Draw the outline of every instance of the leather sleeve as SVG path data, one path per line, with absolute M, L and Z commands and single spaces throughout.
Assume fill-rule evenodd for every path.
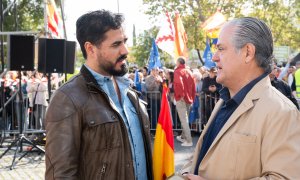
M 80 116 L 81 118 L 80 111 L 75 106 L 72 100 L 65 94 L 58 89 L 52 98 L 46 114 L 46 172 L 45 179 L 78 179 L 78 170 L 80 145 L 81 141 L 80 142 L 81 126 L 82 126 Z

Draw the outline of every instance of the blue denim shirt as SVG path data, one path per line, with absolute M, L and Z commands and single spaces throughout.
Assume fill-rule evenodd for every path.
M 133 161 L 135 172 L 136 179 L 140 179 L 147 180 L 146 157 L 145 155 L 144 142 L 142 135 L 142 131 L 138 117 L 135 109 L 127 95 L 129 88 L 130 82 L 128 78 L 122 77 L 115 77 L 120 90 L 121 96 L 121 102 L 119 102 L 118 96 L 114 88 L 113 82 L 111 77 L 104 76 L 94 71 L 85 65 L 92 74 L 96 80 L 101 89 L 107 94 L 121 116 L 126 126 L 131 146 Z

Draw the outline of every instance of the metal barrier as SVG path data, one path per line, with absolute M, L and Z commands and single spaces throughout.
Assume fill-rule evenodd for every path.
M 29 98 L 22 95 L 18 87 L 13 91 L 11 96 L 5 93 L 4 94 L 5 89 L 10 87 L 4 87 L 3 82 L 0 88 L 1 92 L 1 101 L 2 101 L 1 105 L 0 114 L 1 114 L 0 121 L 0 146 L 4 142 L 5 138 L 19 134 L 24 134 L 43 133 L 46 131 L 38 127 L 37 126 L 39 119 L 36 119 L 31 107 L 29 107 Z M 37 108 L 35 114 L 41 114 L 41 108 Z
M 198 97 L 200 102 L 198 110 L 199 116 L 199 117 L 194 123 L 190 123 L 190 127 L 191 131 L 197 132 L 201 132 L 203 128 L 203 127 L 207 122 L 209 116 L 218 98 L 217 96 L 212 96 L 211 94 L 207 94 L 201 93 L 202 94 Z M 157 91 L 148 91 L 146 94 L 148 104 L 147 109 L 150 121 L 151 131 L 155 131 L 160 111 L 161 96 L 161 92 Z M 172 120 L 173 126 L 173 130 L 178 131 L 182 130 L 181 124 L 177 113 L 176 106 L 174 103 L 169 101 L 169 105 L 171 113 Z

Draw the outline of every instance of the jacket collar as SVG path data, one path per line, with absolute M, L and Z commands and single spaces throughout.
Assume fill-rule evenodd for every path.
M 93 75 L 91 73 L 85 66 L 86 65 L 82 65 L 80 72 L 84 78 L 87 84 L 90 85 L 98 87 L 97 82 Z
M 186 65 L 184 64 L 180 64 L 176 67 L 175 71 L 177 69 L 182 69 L 186 68 Z

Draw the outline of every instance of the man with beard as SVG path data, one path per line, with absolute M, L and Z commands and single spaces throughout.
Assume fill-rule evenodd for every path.
M 129 85 L 130 81 L 124 77 L 128 70 L 126 64 L 126 60 L 128 52 L 126 45 L 127 38 L 122 27 L 124 19 L 122 15 L 109 12 L 105 10 L 100 10 L 87 13 L 80 17 L 76 23 L 76 35 L 86 62 L 82 67 L 80 73 L 71 79 L 56 91 L 52 98 L 46 114 L 46 130 L 47 134 L 46 151 L 46 171 L 45 175 L 46 179 L 126 179 L 152 179 L 152 162 L 149 124 L 149 120 L 145 106 L 139 99 L 138 95 Z

